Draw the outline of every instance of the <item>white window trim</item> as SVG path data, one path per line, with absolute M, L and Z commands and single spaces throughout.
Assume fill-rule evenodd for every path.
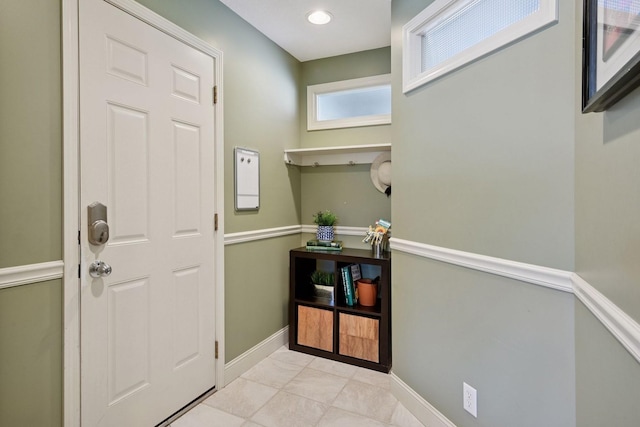
M 364 88 L 391 84 L 391 74 L 373 76 L 341 81 L 312 85 L 307 86 L 307 130 L 317 130 L 389 124 L 391 123 L 391 114 L 360 116 L 351 118 L 319 121 L 317 119 L 317 96 L 328 93 L 354 89 Z
M 451 10 L 455 11 L 472 0 L 436 0 L 406 24 L 403 27 L 403 94 L 455 70 L 477 59 L 558 21 L 558 0 L 541 0 L 540 9 L 535 13 L 452 57 L 435 67 L 425 71 L 421 72 L 421 39 L 425 27 L 434 21 L 439 19 L 443 13 L 451 14 Z

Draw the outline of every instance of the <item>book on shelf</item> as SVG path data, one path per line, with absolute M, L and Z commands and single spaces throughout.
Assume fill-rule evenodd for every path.
M 351 267 L 350 268 L 352 280 L 354 283 L 362 278 L 361 273 L 360 265 L 358 264 L 353 264 L 349 266 Z
M 307 250 L 314 251 L 342 251 L 342 241 L 330 241 L 308 240 L 306 246 Z
M 353 264 L 349 266 L 350 268 L 351 278 L 351 282 L 353 290 L 354 300 L 354 304 L 358 304 L 358 292 L 356 284 L 358 280 L 362 278 L 360 265 L 358 264 Z
M 358 295 L 356 287 L 355 282 L 361 278 L 360 266 L 357 264 L 352 264 L 341 268 L 342 273 L 345 296 L 345 301 L 348 306 L 353 306 L 357 305 L 358 301 Z
M 321 252 L 338 252 L 342 250 L 342 248 L 340 247 L 336 247 L 316 246 L 311 246 L 307 245 L 306 248 L 308 251 Z
M 351 278 L 350 267 L 346 266 L 341 268 L 342 277 L 343 281 L 343 286 L 345 297 L 345 301 L 346 305 L 350 306 L 354 306 L 355 304 L 353 291 L 353 287 Z
M 309 246 L 316 247 L 325 247 L 338 248 L 342 248 L 342 242 L 340 241 L 325 241 L 317 240 L 313 239 L 315 240 L 308 240 L 306 244 L 308 248 Z
M 341 279 L 342 286 L 345 303 L 346 304 L 348 305 L 348 300 L 347 285 L 347 281 L 345 275 L 345 273 L 343 269 L 340 269 Z

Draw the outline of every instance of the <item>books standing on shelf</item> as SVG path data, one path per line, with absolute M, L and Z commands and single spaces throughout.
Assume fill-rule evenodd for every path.
M 351 264 L 341 268 L 342 277 L 343 281 L 343 288 L 345 296 L 345 303 L 349 306 L 355 306 L 358 300 L 357 291 L 355 285 L 355 281 L 361 278 L 360 267 L 358 264 Z
M 352 284 L 350 282 L 350 272 L 349 265 L 341 268 L 343 287 L 345 297 L 345 301 L 346 305 L 351 306 L 355 305 L 353 298 Z
M 360 265 L 358 264 L 352 264 L 350 267 L 351 274 L 352 278 L 352 280 L 354 283 L 358 280 L 362 278 L 361 273 Z
M 306 246 L 307 250 L 318 251 L 342 251 L 342 241 L 330 241 L 308 240 Z

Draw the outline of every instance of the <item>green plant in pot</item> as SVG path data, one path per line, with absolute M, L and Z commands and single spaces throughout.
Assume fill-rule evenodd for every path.
M 332 301 L 334 296 L 334 287 L 335 277 L 332 272 L 327 272 L 319 270 L 316 270 L 310 274 L 310 279 L 314 287 L 314 293 L 316 297 L 325 298 Z
M 336 223 L 338 218 L 335 214 L 328 210 L 323 211 L 319 211 L 315 214 L 313 216 L 314 223 L 318 226 L 317 233 L 317 240 L 322 241 L 334 241 L 334 226 Z

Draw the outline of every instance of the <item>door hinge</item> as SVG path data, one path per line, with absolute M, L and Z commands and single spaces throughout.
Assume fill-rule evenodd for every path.
M 217 85 L 213 87 L 213 103 L 214 105 L 217 104 L 218 96 L 218 92 Z
M 215 342 L 215 359 L 218 359 L 219 357 L 219 344 L 217 340 Z
M 81 233 L 79 229 L 78 231 L 77 237 L 78 243 L 79 246 L 81 243 Z
M 214 231 L 217 231 L 218 229 L 218 216 L 217 212 L 214 216 Z

